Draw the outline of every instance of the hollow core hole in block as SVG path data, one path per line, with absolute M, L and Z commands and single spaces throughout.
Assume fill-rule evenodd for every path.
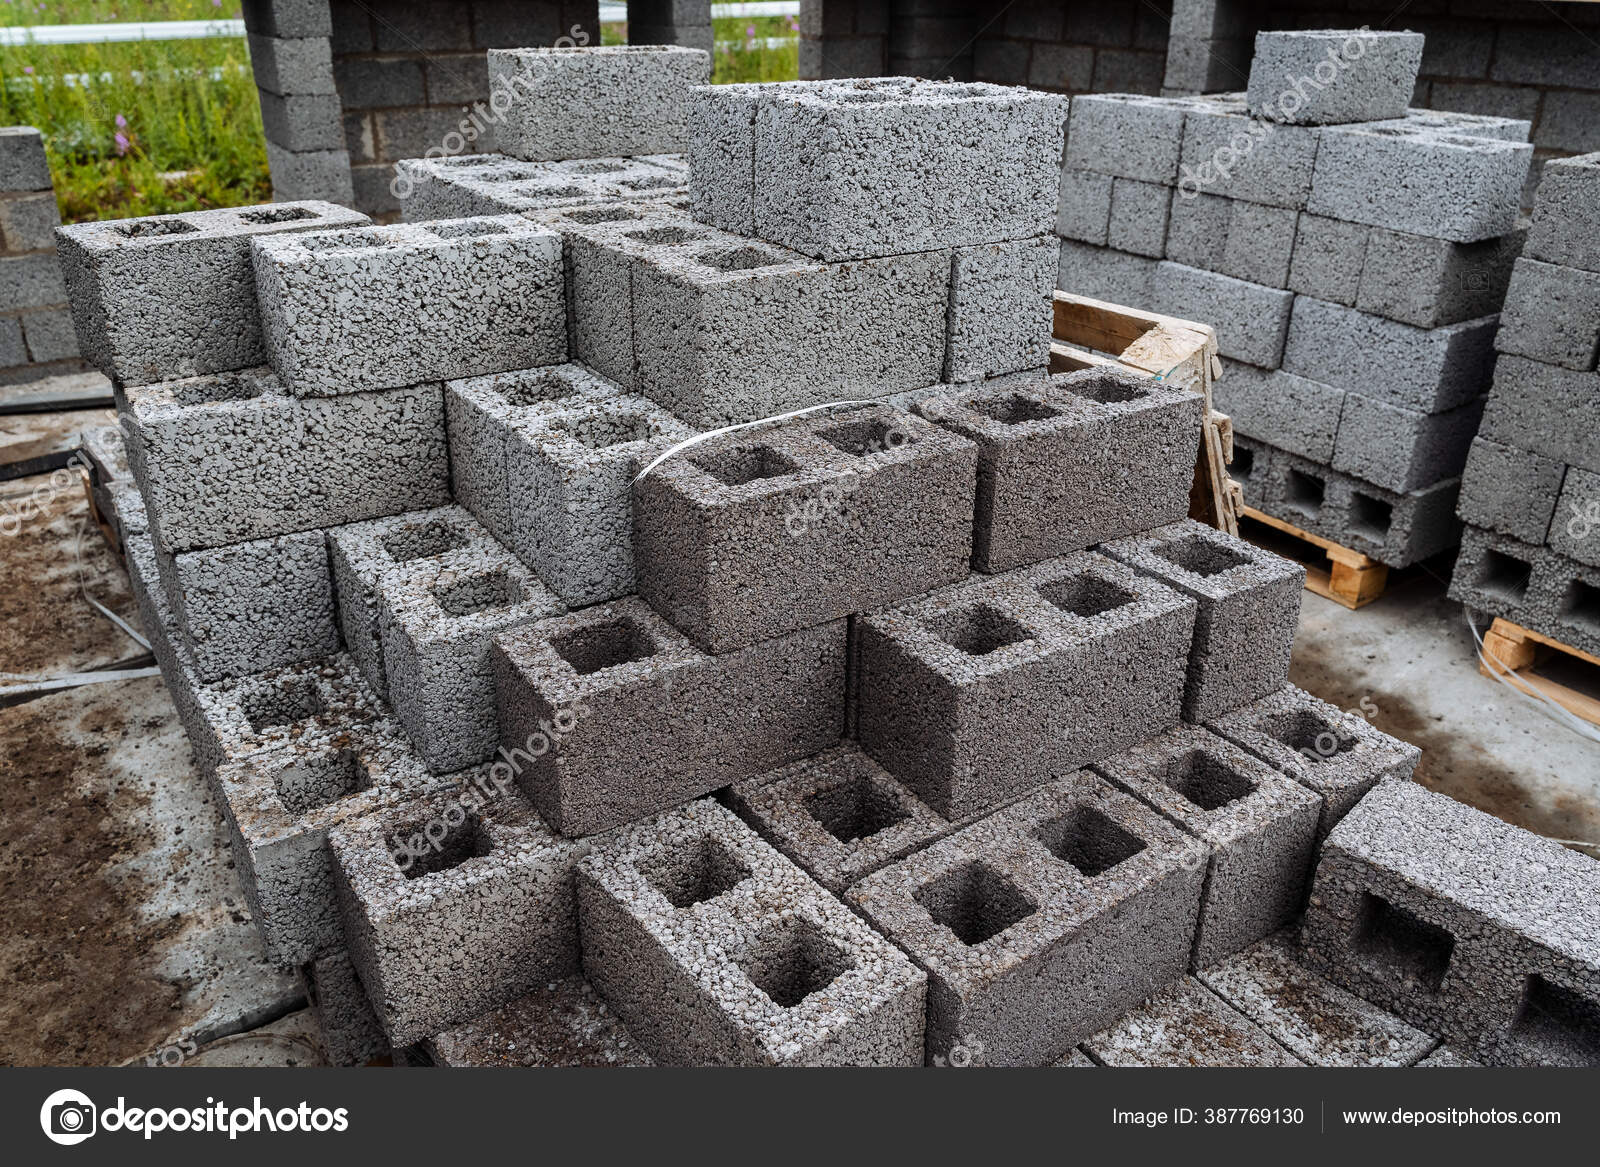
M 515 407 L 528 407 L 571 398 L 577 395 L 577 388 L 558 374 L 546 373 L 522 377 L 497 378 L 493 385 L 493 391 L 508 405 Z
M 705 238 L 704 232 L 693 231 L 677 226 L 658 226 L 624 234 L 626 238 L 651 245 L 675 245 Z
M 323 235 L 303 235 L 295 237 L 301 247 L 309 251 L 329 251 L 362 249 L 379 247 L 385 245 L 385 240 L 382 236 L 369 232 L 336 232 Z
M 968 408 L 1003 425 L 1015 425 L 1044 420 L 1058 416 L 1060 412 L 1037 398 L 1021 394 L 1014 394 L 1001 398 L 979 399 L 968 402 Z
M 794 1008 L 811 996 L 825 989 L 856 964 L 849 955 L 811 920 L 802 917 L 770 927 L 735 962 L 748 979 L 775 1004 L 784 1009 Z
M 562 216 L 570 221 L 585 225 L 592 225 L 610 222 L 631 221 L 641 220 L 642 216 L 635 211 L 613 207 L 571 211 Z
M 1511 603 L 1520 604 L 1525 598 L 1532 572 L 1531 564 L 1524 560 L 1492 548 L 1487 548 L 1479 565 L 1477 575 L 1477 588 Z
M 1358 740 L 1312 710 L 1295 709 L 1276 716 L 1266 726 L 1268 735 L 1312 761 L 1325 761 L 1354 750 Z
M 1155 554 L 1187 572 L 1204 577 L 1214 576 L 1253 562 L 1247 555 L 1198 535 L 1193 535 L 1155 547 Z
M 840 424 L 817 431 L 817 436 L 847 454 L 863 457 L 912 444 L 916 441 L 906 429 L 885 419 L 872 419 Z
M 624 618 L 609 623 L 577 628 L 555 636 L 550 639 L 551 648 L 580 675 L 588 675 L 609 668 L 645 659 L 656 654 L 657 647 L 651 635 L 632 620 Z
M 584 188 L 574 185 L 565 185 L 555 186 L 535 184 L 516 188 L 511 192 L 516 195 L 533 199 L 558 199 L 583 197 L 591 193 Z
M 600 413 L 577 418 L 564 418 L 553 421 L 550 427 L 556 432 L 563 434 L 584 447 L 595 450 L 647 440 L 656 436 L 656 432 L 649 418 L 642 414 L 626 413 Z
M 1134 602 L 1137 596 L 1111 581 L 1095 575 L 1082 574 L 1048 582 L 1039 586 L 1038 591 L 1045 600 L 1059 609 L 1084 618 L 1092 618 Z
M 248 377 L 233 372 L 209 377 L 197 378 L 189 382 L 176 384 L 170 389 L 174 404 L 185 406 L 202 405 L 225 401 L 240 401 L 249 400 L 262 396 L 265 391 L 264 379 L 256 377 Z
M 327 711 L 327 706 L 314 680 L 308 677 L 291 677 L 277 683 L 243 693 L 240 700 L 241 709 L 247 721 L 256 733 L 262 733 L 271 728 L 292 725 L 321 715 Z
M 480 220 L 469 220 L 424 225 L 429 232 L 442 239 L 473 238 L 508 234 L 508 228 L 502 224 Z
M 440 609 L 451 616 L 463 617 L 511 605 L 520 600 L 520 589 L 510 573 L 502 569 L 453 578 L 435 585 L 432 594 Z
M 1222 759 L 1204 750 L 1195 749 L 1168 762 L 1164 783 L 1189 802 L 1207 812 L 1216 811 L 1255 792 L 1256 784 Z
M 240 211 L 239 217 L 250 224 L 266 225 L 318 218 L 318 214 L 306 208 L 287 206 L 274 208 L 264 208 Z
M 1562 598 L 1559 615 L 1563 622 L 1583 629 L 1591 633 L 1600 634 L 1600 589 L 1582 580 L 1572 580 Z
M 1541 1064 L 1600 1066 L 1600 1002 L 1534 973 L 1527 979 L 1520 1008 L 1511 1030 L 1512 1038 L 1536 1055 L 1534 1059 Z
M 1149 396 L 1151 390 L 1130 385 L 1119 377 L 1086 377 L 1081 380 L 1068 383 L 1062 386 L 1075 395 L 1103 404 L 1114 404 L 1143 399 Z
M 767 267 L 779 266 L 787 262 L 785 258 L 755 247 L 736 247 L 705 251 L 698 254 L 697 259 L 704 266 L 726 272 L 755 270 Z
M 1145 843 L 1097 808 L 1090 806 L 1076 806 L 1065 813 L 1041 824 L 1036 831 L 1036 838 L 1059 860 L 1068 864 L 1088 878 L 1099 876 L 1144 850 Z
M 641 862 L 640 871 L 674 908 L 684 910 L 726 894 L 752 875 L 748 865 L 722 842 L 714 837 L 701 836 L 682 846 L 661 851 Z
M 346 748 L 312 756 L 279 770 L 274 781 L 280 801 L 291 814 L 301 815 L 372 787 L 373 779 L 364 761 L 355 750 Z
M 733 447 L 691 455 L 690 460 L 699 468 L 727 486 L 736 487 L 760 480 L 775 478 L 796 472 L 800 468 L 797 463 L 767 445 Z
M 1387 538 L 1393 519 L 1393 504 L 1360 492 L 1352 492 L 1351 529 L 1376 543 L 1381 543 Z
M 1249 482 L 1254 469 L 1255 457 L 1255 451 L 1247 447 L 1239 445 L 1236 440 L 1233 462 L 1229 464 L 1229 475 L 1239 482 Z
M 643 191 L 659 189 L 681 185 L 681 180 L 667 175 L 661 175 L 619 180 L 619 185 L 635 191 Z
M 1326 484 L 1322 478 L 1292 468 L 1288 470 L 1285 486 L 1285 505 L 1313 519 L 1319 515 L 1325 498 Z
M 894 95 L 890 94 L 871 91 L 855 91 L 836 94 L 836 100 L 849 104 L 872 104 L 886 102 L 892 100 Z
M 976 947 L 1037 912 L 1037 906 L 1006 876 L 981 860 L 975 860 L 930 881 L 917 890 L 914 897 L 935 922 L 947 928 L 965 945 Z
M 845 781 L 819 789 L 803 797 L 803 805 L 812 818 L 840 843 L 849 844 L 871 837 L 912 817 L 895 792 L 865 776 L 856 775 Z
M 492 844 L 478 817 L 469 811 L 461 822 L 453 825 L 444 817 L 409 824 L 392 833 L 401 840 L 412 840 L 420 836 L 423 845 L 411 851 L 411 862 L 401 870 L 407 879 L 414 879 L 456 868 L 471 859 L 488 855 L 492 850 Z
M 521 182 L 536 179 L 541 176 L 541 172 L 531 167 L 520 167 L 487 173 L 480 176 L 473 176 L 478 181 L 494 184 L 510 182 Z
M 469 540 L 456 524 L 446 520 L 436 519 L 407 525 L 383 537 L 380 543 L 392 560 L 397 564 L 433 557 L 466 547 Z
M 1455 938 L 1450 932 L 1368 891 L 1364 894 L 1352 947 L 1369 963 L 1406 982 L 1416 982 L 1432 994 L 1440 991 L 1455 945 Z
M 114 229 L 125 238 L 152 238 L 191 233 L 199 230 L 195 225 L 179 219 L 139 219 L 131 222 L 115 224 Z
M 588 174 L 598 174 L 615 173 L 626 169 L 625 164 L 603 161 L 595 161 L 574 165 L 567 168 L 571 173 Z
M 945 614 L 928 623 L 928 629 L 946 643 L 968 655 L 981 656 L 1029 639 L 1031 635 L 1021 624 L 997 608 L 986 604 L 981 604 Z

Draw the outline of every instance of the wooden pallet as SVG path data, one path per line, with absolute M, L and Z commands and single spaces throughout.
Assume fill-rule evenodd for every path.
M 1249 506 L 1241 506 L 1242 516 L 1317 547 L 1329 562 L 1325 569 L 1314 562 L 1305 563 L 1307 574 L 1305 588 L 1353 610 L 1358 609 L 1382 597 L 1387 581 L 1389 567 L 1362 553 L 1348 548 Z
M 1500 667 L 1496 669 L 1487 661 L 1480 659 L 1479 670 L 1484 676 L 1499 676 L 1526 692 L 1549 699 L 1591 724 L 1600 725 L 1600 700 L 1537 673 L 1537 665 L 1557 653 L 1600 669 L 1600 658 L 1502 618 L 1496 618 L 1491 627 L 1484 635 L 1482 653 Z
M 1057 373 L 1098 366 L 1116 366 L 1200 392 L 1204 396 L 1206 416 L 1190 497 L 1190 517 L 1235 535 L 1243 496 L 1225 469 L 1232 459 L 1232 420 L 1213 409 L 1211 385 L 1222 372 L 1215 330 L 1210 326 L 1060 291 L 1055 291 L 1050 370 Z
M 107 544 L 119 555 L 126 554 L 113 524 L 109 521 L 109 517 L 102 514 L 97 506 L 90 471 L 80 466 L 76 470 L 81 479 L 83 491 L 87 500 L 89 515 Z

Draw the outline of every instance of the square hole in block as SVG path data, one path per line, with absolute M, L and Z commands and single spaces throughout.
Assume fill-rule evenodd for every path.
M 573 173 L 588 174 L 601 174 L 621 172 L 627 167 L 621 163 L 602 161 L 594 161 L 577 164 L 566 168 Z
M 1031 633 L 1016 620 L 991 605 L 982 604 L 944 614 L 926 625 L 930 631 L 946 643 L 971 656 L 982 656 L 1031 638 Z
M 1521 604 L 1525 598 L 1532 572 L 1531 563 L 1493 548 L 1486 548 L 1478 566 L 1477 587 L 1483 591 L 1514 604 Z
M 1380 499 L 1358 492 L 1353 492 L 1350 522 L 1352 530 L 1375 543 L 1381 543 L 1386 539 L 1393 521 L 1393 505 Z
M 262 396 L 265 391 L 264 378 L 248 377 L 233 372 L 208 377 L 198 378 L 190 382 L 173 386 L 170 391 L 174 403 L 181 406 L 195 406 L 227 401 L 240 401 L 249 400 Z
M 1154 548 L 1155 554 L 1189 573 L 1204 577 L 1211 577 L 1251 563 L 1251 558 L 1243 553 L 1195 534 Z
M 701 836 L 682 846 L 657 852 L 640 862 L 639 870 L 675 909 L 683 910 L 724 895 L 752 875 L 748 865 L 722 842 L 712 836 Z
M 1292 468 L 1288 470 L 1285 486 L 1285 501 L 1286 505 L 1314 519 L 1320 512 L 1325 498 L 1326 484 L 1322 478 Z
M 497 378 L 493 385 L 493 391 L 508 405 L 515 407 L 529 407 L 575 397 L 579 391 L 572 383 L 557 374 L 547 373 L 523 377 Z
M 274 781 L 280 801 L 291 814 L 301 815 L 372 787 L 373 779 L 364 762 L 353 749 L 343 749 L 313 756 L 278 771 Z
M 540 177 L 540 171 L 532 167 L 516 167 L 487 173 L 480 176 L 471 176 L 477 181 L 494 184 L 510 182 L 519 182 L 531 180 Z
M 845 781 L 814 791 L 803 799 L 805 809 L 828 833 L 841 843 L 850 844 L 873 836 L 912 817 L 894 791 L 864 776 L 857 775 Z
M 407 525 L 383 537 L 380 544 L 396 564 L 437 556 L 466 547 L 469 541 L 466 535 L 455 523 L 440 518 Z
M 1075 395 L 1103 404 L 1114 404 L 1143 399 L 1149 396 L 1151 390 L 1130 385 L 1118 378 L 1105 377 L 1101 378 L 1088 378 L 1062 386 Z
M 1016 425 L 1049 419 L 1060 415 L 1060 411 L 1034 397 L 1021 394 L 1013 394 L 1006 397 L 974 400 L 968 403 L 968 408 L 1003 425 Z
M 350 231 L 352 232 L 332 232 L 325 234 L 312 234 L 296 236 L 296 240 L 303 249 L 315 252 L 372 248 L 383 246 L 386 241 L 382 236 L 372 232 Z
M 651 245 L 674 245 L 701 239 L 705 237 L 705 233 L 686 229 L 678 226 L 661 226 L 625 233 L 626 238 Z
M 1314 762 L 1326 761 L 1355 749 L 1358 740 L 1347 733 L 1343 733 L 1325 718 L 1310 710 L 1296 709 L 1276 716 L 1265 727 L 1268 735 Z
M 1145 843 L 1094 806 L 1075 806 L 1066 813 L 1041 824 L 1035 835 L 1051 854 L 1089 878 L 1099 876 L 1144 850 Z
M 550 425 L 552 430 L 589 449 L 600 450 L 620 445 L 649 440 L 657 436 L 650 419 L 643 414 L 625 413 L 598 413 L 579 417 L 555 419 Z
M 635 191 L 643 191 L 659 189 L 681 185 L 681 179 L 663 175 L 661 176 L 651 176 L 620 180 L 619 185 Z
M 573 185 L 550 185 L 535 184 L 516 188 L 511 192 L 516 195 L 532 199 L 559 199 L 583 197 L 591 193 L 585 188 Z
M 1233 461 L 1229 465 L 1228 471 L 1231 477 L 1242 483 L 1250 480 L 1254 469 L 1255 461 L 1255 451 L 1236 442 Z
M 802 917 L 774 925 L 764 932 L 735 962 L 748 979 L 780 1008 L 794 1008 L 812 995 L 825 989 L 856 964 L 850 956 L 811 920 Z
M 391 833 L 393 837 L 416 842 L 410 863 L 402 868 L 404 876 L 410 880 L 456 868 L 471 859 L 488 855 L 492 850 L 491 841 L 476 815 L 468 812 L 460 823 L 451 824 L 445 815 L 409 824 Z
M 300 207 L 277 207 L 239 211 L 239 217 L 250 224 L 267 225 L 318 218 L 316 213 L 308 209 Z
M 737 247 L 702 252 L 696 257 L 701 264 L 719 271 L 730 272 L 756 270 L 768 267 L 779 266 L 788 262 L 787 258 L 753 247 Z
M 652 636 L 632 620 L 622 619 L 609 623 L 578 628 L 555 636 L 550 639 L 551 648 L 580 675 L 588 675 L 609 668 L 645 659 L 655 654 L 658 648 Z
M 1196 749 L 1170 761 L 1166 767 L 1165 783 L 1189 802 L 1207 812 L 1216 811 L 1255 792 L 1256 784 L 1222 759 L 1204 750 Z
M 1600 1066 L 1600 1002 L 1534 973 L 1528 978 L 1519 1012 L 1511 1030 L 1512 1037 L 1544 1064 Z
M 442 239 L 473 238 L 508 234 L 506 225 L 479 220 L 468 220 L 433 224 L 425 224 L 426 229 L 434 235 Z
M 1365 892 L 1353 944 L 1356 952 L 1369 962 L 1407 982 L 1419 982 L 1429 993 L 1437 993 L 1440 989 L 1454 949 L 1455 939 L 1450 932 L 1376 895 Z
M 592 225 L 610 222 L 633 221 L 641 220 L 642 216 L 633 210 L 617 207 L 571 211 L 563 216 L 566 220 L 585 225 Z
M 247 722 L 256 733 L 262 733 L 271 728 L 292 725 L 327 713 L 327 706 L 314 680 L 308 677 L 291 677 L 275 684 L 241 694 L 240 705 Z
M 178 219 L 141 219 L 125 223 L 115 224 L 114 229 L 123 236 L 130 239 L 163 237 L 197 232 L 198 228 L 192 224 Z
M 502 569 L 451 578 L 434 585 L 432 594 L 440 609 L 451 616 L 462 617 L 509 606 L 521 599 L 519 584 L 510 573 Z
M 760 480 L 780 477 L 799 471 L 800 465 L 767 445 L 735 447 L 691 455 L 690 460 L 696 466 L 727 486 L 736 487 Z
M 1082 574 L 1048 582 L 1039 586 L 1039 594 L 1048 602 L 1062 610 L 1084 618 L 1092 618 L 1134 602 L 1137 596 L 1113 582 L 1093 574 Z
M 1600 634 L 1600 589 L 1582 580 L 1572 580 L 1563 596 L 1560 609 L 1560 619 L 1567 624 L 1582 628 L 1591 633 Z
M 1024 892 L 1002 873 L 979 859 L 932 880 L 918 889 L 914 897 L 935 922 L 947 928 L 965 945 L 976 947 L 1037 912 L 1037 907 Z
M 862 457 L 912 444 L 916 441 L 906 429 L 882 418 L 840 424 L 817 431 L 817 436 L 845 453 Z

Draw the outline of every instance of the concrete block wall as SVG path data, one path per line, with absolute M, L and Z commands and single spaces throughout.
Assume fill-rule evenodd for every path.
M 60 221 L 42 137 L 34 127 L 17 126 L 0 129 L 0 383 L 24 381 L 55 373 L 81 370 L 66 286 L 55 250 L 54 230 Z
M 803 80 L 883 75 L 889 71 L 887 54 L 890 25 L 890 0 L 802 0 L 799 22 L 798 77 Z
M 642 45 L 671 44 L 711 51 L 715 45 L 711 14 L 711 0 L 630 0 L 628 7 L 628 43 Z

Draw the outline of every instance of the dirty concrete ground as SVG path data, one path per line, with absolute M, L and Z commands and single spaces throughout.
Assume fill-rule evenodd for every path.
M 157 677 L 74 688 L 0 710 L 0 975 L 9 989 L 0 999 L 0 1064 L 156 1064 L 314 1065 L 322 1062 L 316 1027 L 292 978 L 267 964 L 239 886 L 219 809 L 194 768 L 173 708 Z M 1542 834 L 1600 845 L 1600 747 L 1530 709 L 1476 671 L 1470 634 L 1438 575 L 1419 570 L 1397 578 L 1382 601 L 1355 613 L 1306 593 L 1292 671 L 1293 681 L 1344 708 L 1371 708 L 1374 724 L 1423 747 L 1422 782 Z M 53 676 L 127 660 L 141 648 L 83 600 L 84 591 L 136 622 L 125 573 L 89 522 L 86 500 L 77 490 L 56 493 L 49 506 L 0 543 L 0 671 Z M 0 485 L 0 501 L 13 500 L 48 480 L 46 476 Z

